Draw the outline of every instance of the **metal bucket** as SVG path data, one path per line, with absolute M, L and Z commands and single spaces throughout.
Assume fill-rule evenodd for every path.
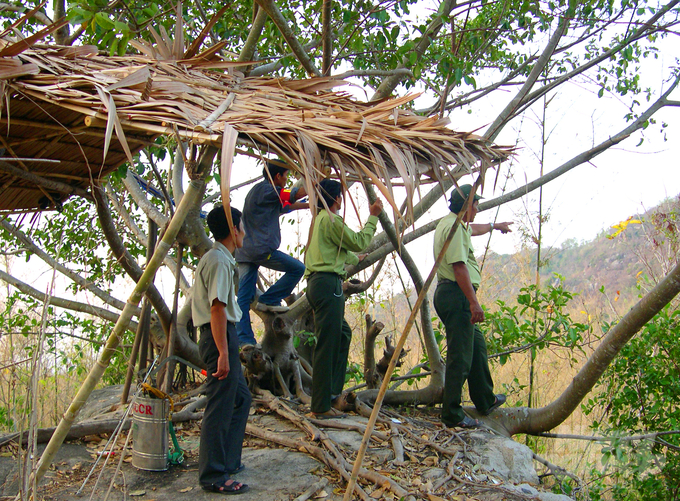
M 165 399 L 137 398 L 133 405 L 132 414 L 133 447 L 132 456 L 132 465 L 139 469 L 153 471 L 164 471 L 168 469 L 168 422 L 169 402 Z

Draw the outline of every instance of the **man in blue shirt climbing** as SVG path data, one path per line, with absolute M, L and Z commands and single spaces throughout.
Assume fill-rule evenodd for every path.
M 285 273 L 282 277 L 258 298 L 255 308 L 261 311 L 283 312 L 288 308 L 281 305 L 281 300 L 289 296 L 303 275 L 305 268 L 303 263 L 285 253 L 278 250 L 281 240 L 279 220 L 280 215 L 295 210 L 308 208 L 310 204 L 298 201 L 307 195 L 303 187 L 295 187 L 290 190 L 286 189 L 289 171 L 281 161 L 269 161 L 263 170 L 264 180 L 253 187 L 246 197 L 243 212 L 243 221 L 246 234 L 242 248 L 238 249 L 236 255 L 240 275 L 238 297 L 238 304 L 243 314 L 237 326 L 237 331 L 240 345 L 257 343 L 251 324 L 249 311 L 256 294 L 258 271 L 260 266 Z

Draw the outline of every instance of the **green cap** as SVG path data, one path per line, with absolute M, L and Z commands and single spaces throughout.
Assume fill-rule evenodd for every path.
M 450 206 L 451 211 L 457 213 L 461 210 L 471 191 L 472 187 L 469 183 L 464 185 L 458 187 L 460 188 L 454 188 L 450 196 Z M 476 193 L 474 197 L 475 201 L 482 199 L 482 197 Z

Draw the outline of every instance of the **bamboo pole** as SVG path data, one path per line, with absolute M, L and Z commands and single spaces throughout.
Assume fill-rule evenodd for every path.
M 190 208 L 200 201 L 203 191 L 204 180 L 192 180 L 185 194 L 168 226 L 164 235 L 125 306 L 99 358 L 87 377 L 56 429 L 38 463 L 35 473 L 35 486 L 39 483 L 50 465 L 69 431 L 79 412 L 100 380 L 118 346 L 125 331 L 145 292 L 151 283 L 156 272 L 162 264 L 168 252 L 173 244 Z
M 469 207 L 474 200 L 474 196 L 481 182 L 481 175 L 475 182 L 463 209 L 459 214 L 449 233 L 429 275 L 418 297 L 396 346 L 383 380 L 366 428 L 352 471 L 349 483 L 344 495 L 344 501 L 350 501 L 362 464 L 368 445 L 393 373 L 409 333 L 414 323 L 423 301 L 453 237 Z

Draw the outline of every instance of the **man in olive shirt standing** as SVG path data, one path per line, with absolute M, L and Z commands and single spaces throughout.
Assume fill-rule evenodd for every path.
M 319 190 L 330 212 L 325 207 L 320 198 L 317 207 L 319 211 L 314 222 L 310 243 L 305 255 L 306 274 L 308 278 L 307 297 L 314 313 L 316 342 L 313 355 L 312 399 L 311 410 L 314 417 L 320 419 L 346 417 L 343 413 L 331 407 L 333 396 L 341 394 L 344 384 L 352 331 L 344 318 L 345 301 L 342 284 L 346 275 L 345 264 L 358 264 L 359 258 L 352 252 L 360 252 L 368 246 L 375 233 L 379 215 L 382 210 L 382 203 L 379 199 L 370 206 L 370 216 L 362 231 L 356 232 L 347 227 L 339 213 L 342 203 L 342 185 L 337 181 L 326 179 L 319 184 Z
M 444 324 L 447 338 L 447 357 L 441 419 L 445 425 L 466 428 L 479 427 L 479 421 L 465 415 L 461 405 L 462 387 L 467 379 L 471 399 L 478 411 L 486 416 L 506 401 L 505 395 L 493 393 L 493 383 L 489 369 L 485 339 L 477 324 L 484 321 L 484 312 L 476 297 L 481 278 L 479 266 L 475 258 L 470 236 L 484 235 L 496 229 L 505 234 L 511 231 L 510 222 L 482 224 L 472 224 L 477 213 L 479 196 L 475 194 L 473 202 L 469 205 L 467 200 L 472 190 L 472 185 L 464 185 L 452 191 L 450 199 L 450 213 L 441 220 L 437 226 L 434 239 L 434 254 L 437 258 L 460 211 L 468 208 L 453 237 L 437 273 L 438 283 L 434 298 L 434 306 L 439 317 Z

